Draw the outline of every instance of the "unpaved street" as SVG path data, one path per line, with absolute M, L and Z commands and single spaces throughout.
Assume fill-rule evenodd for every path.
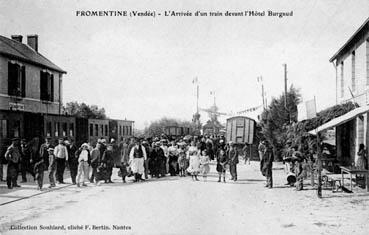
M 193 182 L 190 178 L 168 177 L 141 183 L 130 183 L 124 184 L 116 177 L 113 184 L 103 184 L 98 187 L 92 185 L 82 188 L 71 186 L 5 205 L 0 207 L 1 223 L 1 234 L 78 234 L 82 232 L 86 234 L 240 234 L 368 234 L 369 228 L 369 194 L 356 194 L 332 193 L 327 190 L 323 191 L 324 199 L 320 200 L 316 197 L 316 192 L 307 185 L 306 190 L 298 192 L 284 185 L 284 174 L 280 165 L 275 164 L 275 189 L 268 189 L 264 187 L 264 180 L 258 170 L 258 163 L 253 161 L 250 165 L 239 164 L 239 182 L 218 183 L 214 164 L 207 182 Z M 18 225 L 29 226 L 36 226 L 38 230 L 10 230 L 11 226 Z M 65 230 L 40 230 L 40 226 L 64 226 Z

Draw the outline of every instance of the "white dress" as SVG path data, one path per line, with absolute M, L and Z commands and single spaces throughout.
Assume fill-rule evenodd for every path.
M 198 149 L 196 147 L 192 146 L 188 149 L 189 163 L 189 167 L 187 169 L 188 172 L 191 173 L 199 173 L 200 171 L 200 161 L 198 153 Z

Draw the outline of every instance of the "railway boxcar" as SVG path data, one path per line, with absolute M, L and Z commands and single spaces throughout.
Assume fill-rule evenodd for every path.
M 254 140 L 255 132 L 255 120 L 252 119 L 244 116 L 236 116 L 227 119 L 226 130 L 226 137 L 227 141 L 231 141 L 237 144 L 253 144 Z

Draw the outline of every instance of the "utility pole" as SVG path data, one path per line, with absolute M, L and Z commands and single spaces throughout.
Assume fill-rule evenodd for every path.
M 285 107 L 287 110 L 287 64 L 283 64 L 284 68 L 284 94 L 285 92 L 284 101 Z
M 262 90 L 261 94 L 262 92 L 262 97 L 263 107 L 264 111 L 266 109 L 265 98 L 264 96 L 265 94 L 263 82 L 263 80 L 262 76 L 258 76 L 260 77 L 257 77 L 257 80 L 260 84 L 261 83 Z

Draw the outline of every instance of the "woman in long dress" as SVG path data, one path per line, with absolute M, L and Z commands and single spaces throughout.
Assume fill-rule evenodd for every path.
M 210 157 L 208 155 L 207 150 L 203 150 L 200 157 L 201 172 L 203 176 L 204 181 L 207 181 L 207 175 L 210 171 L 210 165 L 209 167 L 210 161 Z
M 366 166 L 366 151 L 365 146 L 364 144 L 360 144 L 358 154 L 357 152 L 358 156 L 356 164 L 356 168 L 361 170 L 365 170 Z
M 195 145 L 195 143 L 196 142 L 192 141 L 190 146 L 187 152 L 187 155 L 189 159 L 189 166 L 187 169 L 187 170 L 191 175 L 193 180 L 199 181 L 197 177 L 200 171 L 200 170 L 199 151 Z

